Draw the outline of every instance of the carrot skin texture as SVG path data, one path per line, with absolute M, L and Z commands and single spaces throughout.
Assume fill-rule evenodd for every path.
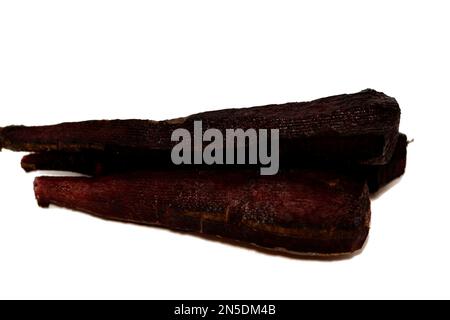
M 171 141 L 171 133 L 178 128 L 185 128 L 192 133 L 194 121 L 202 120 L 203 130 L 214 128 L 223 131 L 227 129 L 280 129 L 280 157 L 290 157 L 294 161 L 307 157 L 313 159 L 327 159 L 331 161 L 346 161 L 362 164 L 385 164 L 390 160 L 397 141 L 400 116 L 400 109 L 395 99 L 377 91 L 368 89 L 358 93 L 334 96 L 307 102 L 299 102 L 240 109 L 228 109 L 201 113 L 182 118 L 162 121 L 140 120 L 113 120 L 91 121 L 37 127 L 11 126 L 3 128 L 0 134 L 0 142 L 2 147 L 16 151 L 28 151 L 32 152 L 55 151 L 75 152 L 88 150 L 95 151 L 122 152 L 144 152 L 154 150 L 169 150 L 177 143 Z
M 299 254 L 337 255 L 351 253 L 358 250 L 363 246 L 369 230 L 370 214 L 370 203 L 366 184 L 361 180 L 350 179 L 341 175 L 329 172 L 302 171 L 279 176 L 262 177 L 250 172 L 246 174 L 222 171 L 147 172 L 122 175 L 114 175 L 94 178 L 80 177 L 40 177 L 35 179 L 35 195 L 40 206 L 45 207 L 51 204 L 85 212 L 101 218 L 161 227 L 199 235 L 220 237 L 240 243 L 249 244 L 271 250 L 281 250 Z

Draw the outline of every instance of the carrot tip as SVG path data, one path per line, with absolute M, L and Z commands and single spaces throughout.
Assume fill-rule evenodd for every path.
M 42 194 L 42 190 L 43 190 L 41 181 L 40 177 L 37 177 L 34 181 L 34 190 L 36 199 L 39 206 L 43 208 L 47 208 L 50 206 L 50 202 L 44 198 Z
M 31 155 L 27 155 L 23 157 L 21 161 L 21 165 L 22 169 L 26 172 L 30 172 L 35 171 L 37 170 L 36 165 L 31 161 L 30 160 Z

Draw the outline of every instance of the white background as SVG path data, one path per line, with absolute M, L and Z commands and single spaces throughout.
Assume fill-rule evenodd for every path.
M 361 254 L 349 260 L 330 262 L 297 260 L 262 254 L 249 250 L 156 229 L 103 221 L 80 213 L 54 208 L 47 210 L 37 208 L 32 189 L 33 174 L 23 174 L 19 165 L 21 154 L 0 152 L 0 298 L 276 298 L 450 298 L 450 269 L 449 150 L 449 143 L 450 25 L 448 1 L 291 1 L 153 1 L 89 1 L 0 1 L 0 126 L 11 124 L 44 124 L 91 119 L 124 118 L 166 119 L 212 109 L 308 100 L 334 94 L 355 92 L 370 87 L 397 98 L 402 108 L 401 130 L 416 141 L 408 147 L 409 156 L 406 175 L 372 204 L 372 227 L 369 241 Z

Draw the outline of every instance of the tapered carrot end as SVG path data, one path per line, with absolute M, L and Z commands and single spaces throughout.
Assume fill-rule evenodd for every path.
M 25 156 L 24 156 L 21 161 L 21 166 L 25 172 L 29 172 L 36 171 L 37 169 L 36 165 L 33 160 L 35 156 L 33 155 L 35 154 L 30 154 Z

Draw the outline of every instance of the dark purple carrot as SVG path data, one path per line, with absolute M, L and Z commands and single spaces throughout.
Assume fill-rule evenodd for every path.
M 273 176 L 261 176 L 251 173 L 245 174 L 233 172 L 191 171 L 179 171 L 131 173 L 126 175 L 115 175 L 95 178 L 51 177 L 40 177 L 35 180 L 35 192 L 38 203 L 44 207 L 52 204 L 85 212 L 101 218 L 161 227 L 206 236 L 220 237 L 245 244 L 250 244 L 267 249 L 287 251 L 299 254 L 309 254 L 330 255 L 351 253 L 360 249 L 364 243 L 369 230 L 370 206 L 367 187 L 363 180 L 351 179 L 331 172 L 301 171 Z
M 63 171 L 67 171 L 85 174 L 95 176 L 105 175 L 113 173 L 120 173 L 144 170 L 175 169 L 181 168 L 181 166 L 177 166 L 172 163 L 169 152 L 157 150 L 146 152 L 127 153 L 96 151 L 65 152 L 59 151 L 53 151 L 34 153 L 26 155 L 22 158 L 21 165 L 26 172 L 30 172 L 40 170 Z
M 171 163 L 169 153 L 157 150 L 146 153 L 115 153 L 87 151 L 83 152 L 65 152 L 55 151 L 35 153 L 24 156 L 22 160 L 22 167 L 27 172 L 39 170 L 68 171 L 95 176 L 146 170 L 157 170 L 166 169 L 175 170 L 193 168 L 176 166 Z M 375 192 L 388 183 L 404 173 L 406 164 L 407 136 L 400 133 L 394 153 L 390 161 L 384 165 L 359 165 L 344 163 L 310 162 L 306 161 L 293 162 L 282 162 L 281 171 L 291 168 L 332 169 L 348 176 L 358 175 L 367 180 L 370 193 Z M 239 166 L 194 166 L 203 170 L 212 169 L 217 170 L 221 169 L 237 171 L 244 169 L 249 169 L 250 166 L 243 167 Z
M 171 133 L 178 128 L 184 128 L 193 133 L 194 121 L 202 120 L 203 129 L 216 128 L 222 132 L 226 129 L 280 129 L 280 157 L 300 161 L 306 158 L 334 161 L 345 161 L 362 164 L 386 164 L 390 159 L 397 141 L 400 115 L 400 109 L 395 99 L 384 94 L 373 90 L 365 90 L 355 94 L 333 96 L 308 102 L 282 104 L 240 109 L 228 109 L 201 113 L 182 118 L 164 121 L 134 120 L 92 121 L 35 127 L 13 126 L 3 128 L 0 134 L 0 147 L 18 151 L 28 151 L 32 152 L 55 151 L 73 152 L 84 151 L 129 152 L 146 152 L 154 150 L 170 150 L 176 142 L 171 142 Z

